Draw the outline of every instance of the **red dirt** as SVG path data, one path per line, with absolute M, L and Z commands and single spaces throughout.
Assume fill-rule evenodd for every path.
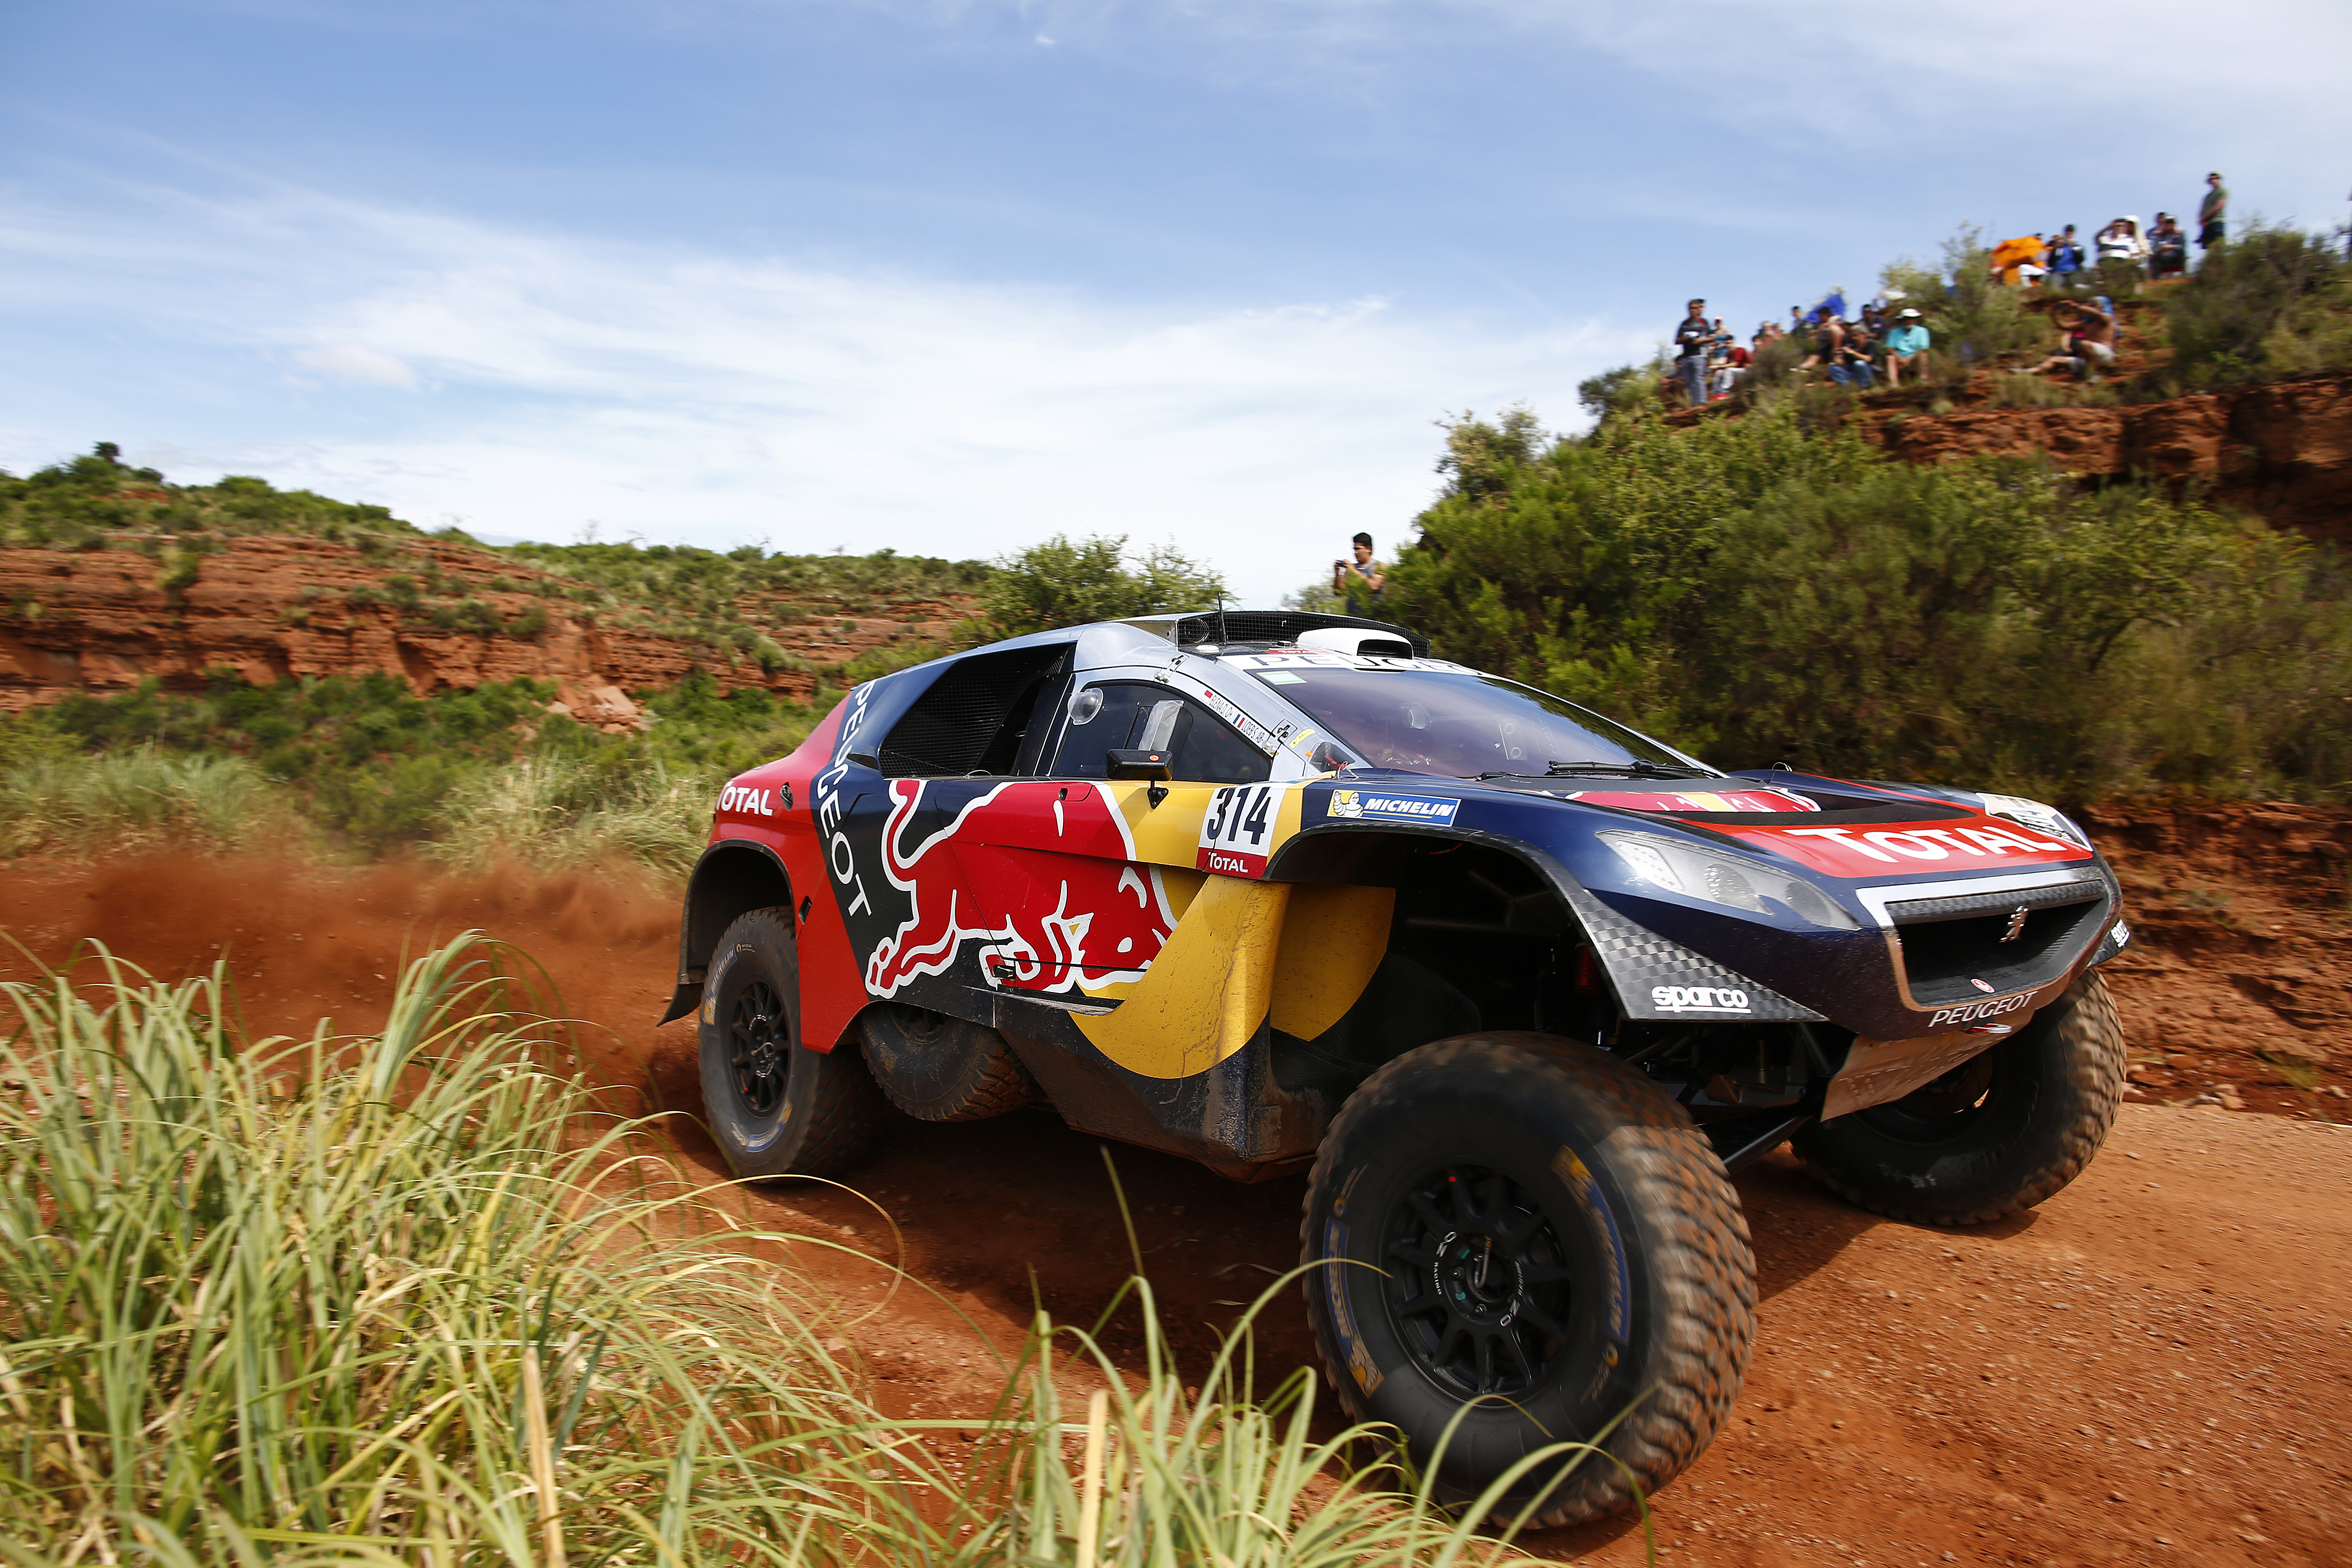
M 1703 1460 L 1656 1500 L 1663 1562 L 1715 1564 L 2240 1563 L 2352 1565 L 2352 1100 L 2294 1087 L 2281 1064 L 2325 1089 L 2346 1089 L 2344 859 L 2319 848 L 2352 841 L 2347 814 L 2243 806 L 2104 816 L 2146 945 L 2114 974 L 2137 1057 L 2166 1049 L 2188 1065 L 2158 1070 L 2085 1176 L 2039 1209 L 1984 1229 L 1946 1233 L 1885 1221 L 1827 1197 L 1783 1152 L 1738 1179 L 1757 1237 L 1762 1301 L 1759 1352 L 1729 1427 Z M 403 866 L 349 871 L 166 856 L 92 865 L 18 862 L 0 882 L 0 928 L 51 963 L 93 934 L 161 975 L 195 973 L 225 954 L 239 978 L 249 1028 L 305 1033 L 322 1014 L 352 1029 L 378 1022 L 396 963 L 461 929 L 479 926 L 532 953 L 560 986 L 594 1068 L 654 1106 L 697 1107 L 691 1028 L 655 1026 L 675 960 L 670 892 L 628 871 L 541 879 L 435 877 Z M 1035 1110 L 975 1126 L 905 1125 L 858 1174 L 897 1229 L 854 1194 L 800 1184 L 743 1194 L 756 1218 L 906 1263 L 940 1298 L 903 1289 L 853 1337 L 893 1411 L 977 1418 L 999 1384 L 992 1348 L 1013 1344 L 1034 1300 L 1064 1321 L 1087 1321 L 1128 1271 L 1127 1247 L 1097 1142 Z M 1299 1180 L 1238 1187 L 1174 1158 L 1121 1147 L 1113 1152 L 1167 1321 L 1189 1357 L 1296 1258 Z M 1614 1521 L 1531 1541 L 1540 1555 L 1619 1565 L 1641 1561 L 1639 1527 Z M 1293 1297 L 1266 1315 L 1260 1363 L 1277 1376 L 1311 1353 Z M 809 1263 L 852 1299 L 879 1297 L 878 1271 L 812 1249 Z M 2265 1115 L 2164 1104 L 2224 1081 Z M 689 1166 L 719 1176 L 714 1152 L 689 1130 L 679 1141 Z M 0 978 L 28 978 L 34 963 L 5 951 Z

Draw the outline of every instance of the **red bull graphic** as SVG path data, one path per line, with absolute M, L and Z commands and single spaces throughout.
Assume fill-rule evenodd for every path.
M 1176 924 L 1157 872 L 1134 863 L 1136 850 L 1125 818 L 1099 787 L 1082 782 L 1014 782 L 997 785 L 962 805 L 950 823 L 908 847 L 904 837 L 921 809 L 930 781 L 897 780 L 887 785 L 892 805 L 881 837 L 885 876 L 910 900 L 907 920 L 874 948 L 865 972 L 867 991 L 887 998 L 917 976 L 942 974 L 956 963 L 966 942 L 976 942 L 982 974 L 989 985 L 1047 994 L 1139 979 L 1159 954 Z

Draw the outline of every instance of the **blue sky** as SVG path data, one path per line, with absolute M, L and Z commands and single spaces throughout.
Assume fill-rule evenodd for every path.
M 492 534 L 577 537 L 991 555 L 1059 531 L 1171 540 L 1221 566 L 1253 603 L 1311 578 L 1358 527 L 1391 543 L 1433 491 L 1434 418 L 1525 399 L 1557 427 L 1574 427 L 1579 379 L 1647 353 L 1695 291 L 1743 330 L 1977 222 L 1995 236 L 2192 208 L 2206 168 L 2228 172 L 2237 211 L 2335 226 L 2352 191 L 2352 7 L 2327 3 L 1702 0 L 1548 5 L 1538 0 L 1239 0 L 1225 5 L 926 0 L 0 0 L 0 466 L 20 473 L 106 438 L 181 479 L 245 471 Z

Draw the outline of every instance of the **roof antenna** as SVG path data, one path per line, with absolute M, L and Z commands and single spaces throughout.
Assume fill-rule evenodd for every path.
M 1221 583 L 1219 589 L 1217 614 L 1217 640 L 1221 647 L 1228 641 L 1225 616 L 1225 601 L 1226 597 Z

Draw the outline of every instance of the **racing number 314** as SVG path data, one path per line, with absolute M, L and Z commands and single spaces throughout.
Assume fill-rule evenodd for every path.
M 1214 790 L 1200 837 L 1196 868 L 1230 874 L 1258 875 L 1265 868 L 1275 788 L 1271 784 L 1223 786 Z

